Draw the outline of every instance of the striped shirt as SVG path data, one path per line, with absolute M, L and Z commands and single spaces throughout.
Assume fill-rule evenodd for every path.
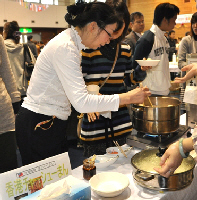
M 88 122 L 87 116 L 85 113 L 83 121 L 81 135 L 81 139 L 87 141 L 96 141 L 100 140 L 105 139 L 106 135 L 110 137 L 114 134 L 115 137 L 119 136 L 120 137 L 125 135 L 131 132 L 132 128 L 132 124 L 128 110 L 126 105 L 119 108 L 119 110 L 115 112 L 111 112 L 111 119 L 107 119 L 100 115 L 98 119 L 93 122 Z M 100 86 L 107 77 L 111 70 L 114 61 L 108 59 L 103 56 L 99 50 L 93 50 L 87 49 L 82 52 L 82 71 L 86 85 L 94 84 Z M 130 79 L 130 75 L 132 71 L 131 58 L 131 51 L 128 45 L 121 45 L 118 58 L 114 69 L 108 80 L 100 90 L 100 94 L 110 95 L 113 94 L 118 94 L 126 92 L 126 89 L 124 81 L 126 77 Z M 134 84 L 136 82 L 133 80 Z

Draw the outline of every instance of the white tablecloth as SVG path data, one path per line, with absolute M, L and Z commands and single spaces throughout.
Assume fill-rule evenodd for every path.
M 129 178 L 130 182 L 130 184 L 128 188 L 120 195 L 116 197 L 113 197 L 113 200 L 117 200 L 130 199 L 135 200 L 146 199 L 157 200 L 161 198 L 164 194 L 159 193 L 158 191 L 154 191 L 142 188 L 136 184 L 134 182 L 132 174 L 133 170 L 131 163 L 131 159 L 133 155 L 140 151 L 137 149 L 135 149 L 129 154 L 127 158 L 123 157 L 124 158 L 118 158 L 118 160 L 112 165 L 108 167 L 101 170 L 97 169 L 97 173 L 104 172 L 119 172 L 124 174 Z M 83 179 L 82 166 L 79 166 L 79 167 L 73 170 L 72 171 L 72 175 L 75 177 L 85 181 L 86 183 L 87 181 Z M 111 200 L 111 198 L 102 198 L 92 191 L 92 198 L 93 200 L 100 199 L 109 199 Z

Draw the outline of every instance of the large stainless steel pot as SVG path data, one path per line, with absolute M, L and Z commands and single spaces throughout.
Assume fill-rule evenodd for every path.
M 157 134 L 165 134 L 170 133 L 175 131 L 179 128 L 180 112 L 180 106 L 181 102 L 178 98 L 168 97 L 150 97 L 150 99 L 153 105 L 153 107 L 151 107 L 151 106 L 148 99 L 146 98 L 144 102 L 144 104 L 134 104 L 132 109 L 133 111 L 133 127 L 138 131 L 146 133 Z
M 139 153 L 136 154 L 132 157 L 131 162 L 134 168 L 134 171 L 133 176 L 136 182 L 143 187 L 144 187 L 155 190 L 178 190 L 186 187 L 191 184 L 191 183 L 193 179 L 193 170 L 195 166 L 195 162 L 192 156 L 187 157 L 189 158 L 184 158 L 182 163 L 172 175 L 171 174 L 169 178 L 166 178 L 160 175 L 155 171 L 152 169 L 155 167 L 159 167 L 160 159 L 160 157 L 156 155 L 159 151 L 158 149 L 147 149 L 149 150 L 144 150 Z

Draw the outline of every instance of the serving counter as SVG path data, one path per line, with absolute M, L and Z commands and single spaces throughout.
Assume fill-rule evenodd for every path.
M 120 195 L 116 197 L 113 197 L 113 200 L 122 200 L 126 199 L 135 200 L 141 200 L 145 199 L 156 200 L 162 199 L 160 200 L 196 200 L 197 196 L 197 170 L 195 166 L 194 173 L 194 178 L 191 185 L 184 189 L 176 191 L 171 191 L 167 192 L 161 191 L 157 191 L 144 188 L 140 186 L 134 181 L 132 173 L 133 172 L 133 168 L 131 164 L 131 159 L 134 154 L 139 152 L 140 150 L 134 148 L 128 156 L 127 158 L 123 157 L 124 158 L 119 158 L 114 164 L 106 168 L 102 169 L 101 170 L 97 169 L 97 173 L 104 172 L 117 172 L 125 174 L 129 179 L 130 183 L 129 187 Z M 83 178 L 82 166 L 79 166 L 79 167 L 72 170 L 72 175 L 77 178 L 84 181 L 85 183 L 89 182 L 85 180 Z M 92 191 L 92 194 L 91 199 L 94 200 L 102 199 L 107 200 L 107 199 L 111 200 L 111 198 L 106 198 L 98 196 L 95 192 Z
M 151 200 L 160 200 L 158 199 L 165 200 L 196 200 L 197 198 L 197 169 L 195 166 L 194 173 L 194 178 L 190 186 L 181 190 L 175 191 L 159 191 L 147 189 L 140 186 L 134 181 L 133 176 L 132 174 L 134 170 L 132 165 L 131 164 L 131 159 L 134 155 L 140 151 L 140 149 L 134 148 L 133 148 L 127 158 L 123 157 L 124 158 L 118 158 L 118 159 L 115 163 L 108 167 L 103 169 L 97 169 L 96 173 L 107 172 L 117 172 L 125 174 L 129 179 L 130 183 L 129 187 L 120 195 L 116 197 L 114 197 L 113 196 L 113 200 L 125 200 L 123 199 L 138 200 L 148 199 Z M 82 166 L 79 166 L 79 167 L 72 170 L 72 175 L 77 178 L 84 181 L 85 183 L 89 182 L 83 179 L 83 175 Z M 107 200 L 107 199 L 111 200 L 112 198 L 106 198 L 98 196 L 95 192 L 92 191 L 91 199 L 94 200 L 102 199 Z M 181 124 L 185 124 L 185 115 L 184 115 L 182 116 L 181 117 Z

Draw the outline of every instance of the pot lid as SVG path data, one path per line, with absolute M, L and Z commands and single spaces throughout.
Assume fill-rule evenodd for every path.
M 160 164 L 161 157 L 157 156 L 157 153 L 159 153 L 159 150 L 157 149 L 147 149 L 149 150 L 144 150 L 134 155 L 131 160 L 132 165 L 137 169 L 143 171 L 156 174 L 156 173 L 159 174 L 152 168 L 157 167 L 162 167 L 158 164 Z M 174 174 L 176 174 L 188 171 L 194 168 L 195 164 L 195 162 L 192 156 L 188 156 L 187 158 L 184 158 L 180 166 L 175 170 Z

